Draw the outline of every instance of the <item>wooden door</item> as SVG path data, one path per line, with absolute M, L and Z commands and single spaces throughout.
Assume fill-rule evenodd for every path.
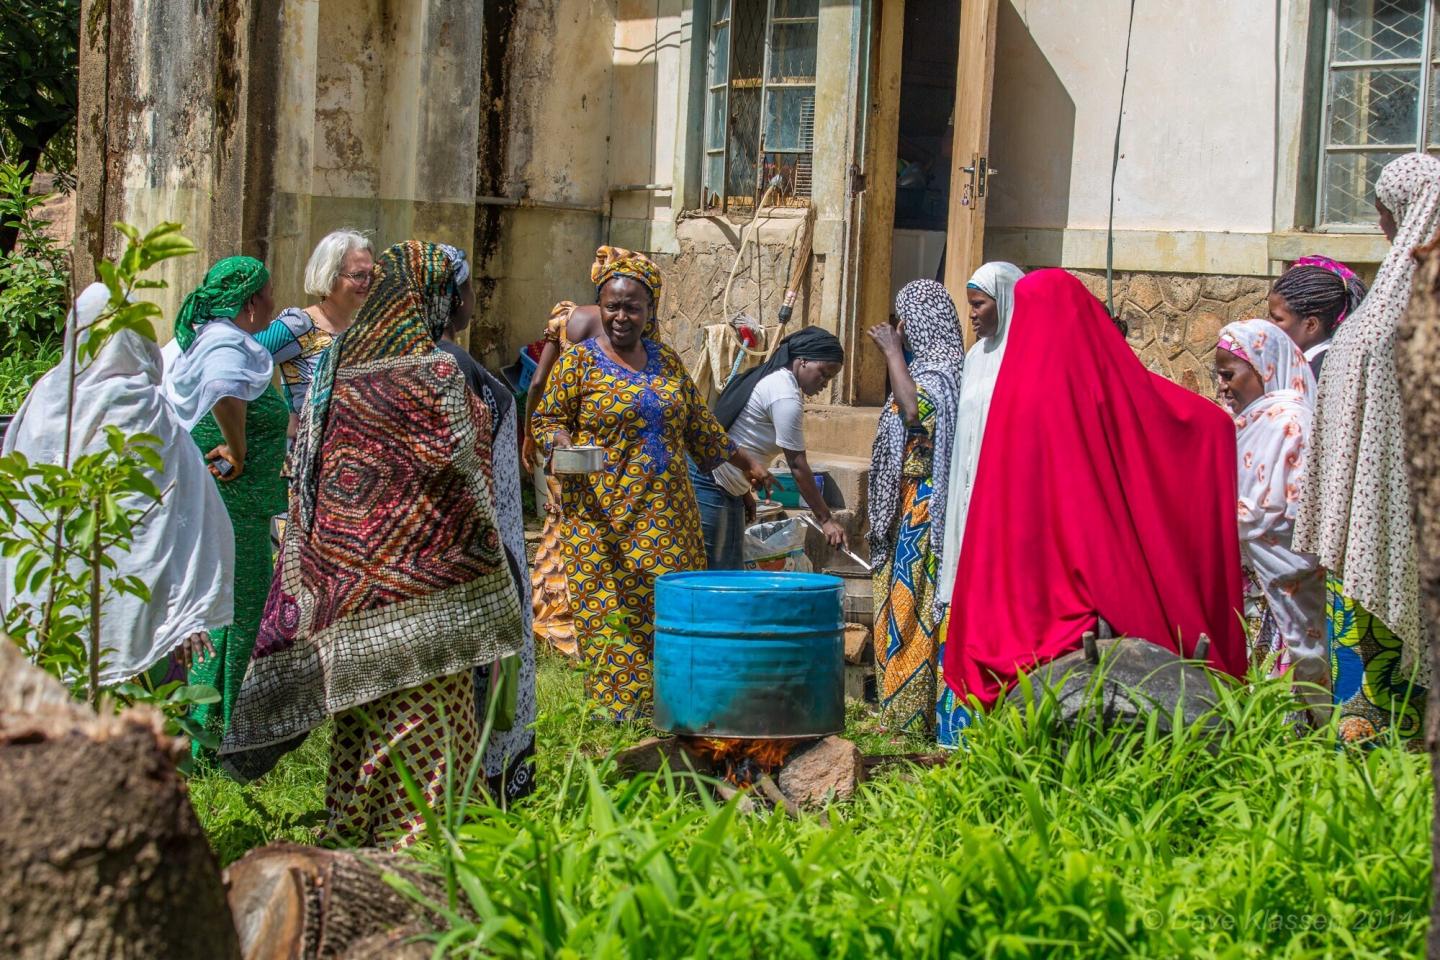
M 989 165 L 989 136 L 998 0 L 963 0 L 961 10 L 959 52 L 956 76 L 955 118 L 944 282 L 963 315 L 966 282 L 983 260 L 983 242 L 990 178 L 995 172 Z M 967 348 L 973 342 L 973 334 L 968 322 L 964 327 Z
M 884 403 L 887 391 L 884 357 L 870 342 L 865 332 L 870 326 L 887 321 L 891 311 L 890 290 L 896 191 L 897 151 L 904 24 L 905 0 L 875 0 L 871 8 L 868 97 L 860 113 L 864 134 L 861 170 L 864 185 L 859 200 L 856 310 L 848 325 L 847 352 L 853 356 L 849 401 L 863 405 Z

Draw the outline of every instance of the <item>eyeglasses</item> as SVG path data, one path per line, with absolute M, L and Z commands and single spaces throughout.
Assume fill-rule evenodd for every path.
M 371 282 L 373 278 L 373 271 L 362 271 L 360 272 L 340 273 L 339 276 L 358 284 Z

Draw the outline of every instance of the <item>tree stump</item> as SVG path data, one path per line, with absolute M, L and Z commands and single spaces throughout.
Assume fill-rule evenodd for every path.
M 1432 857 L 1435 867 L 1432 882 L 1432 908 L 1427 955 L 1440 960 L 1440 737 L 1436 730 L 1440 720 L 1440 239 L 1414 251 L 1419 264 L 1413 285 L 1411 300 L 1396 337 L 1396 364 L 1405 423 L 1408 463 L 1416 526 L 1420 578 L 1422 626 L 1428 639 L 1432 672 L 1426 721 L 1426 737 L 1436 789 L 1436 805 L 1433 818 Z
M 445 904 L 446 892 L 438 877 L 419 872 L 416 861 L 406 853 L 375 850 L 335 851 L 290 844 L 273 844 L 248 853 L 224 872 L 244 960 L 366 960 L 379 957 L 422 960 L 432 954 L 430 946 L 410 939 L 443 926 L 421 904 L 394 889 L 382 879 L 387 870 L 401 875 L 432 902 Z
M 164 734 L 162 717 L 151 709 L 130 709 L 119 715 L 99 715 L 72 699 L 59 683 L 26 661 L 11 641 L 0 634 L 0 956 L 39 960 L 79 957 L 132 958 L 240 958 L 239 949 L 216 862 L 175 766 L 185 744 Z

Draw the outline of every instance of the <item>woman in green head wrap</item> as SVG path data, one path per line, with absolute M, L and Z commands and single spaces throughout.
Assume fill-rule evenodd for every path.
M 215 653 L 190 668 L 189 681 L 214 686 L 223 700 L 196 708 L 195 718 L 218 736 L 222 735 L 247 667 L 272 574 L 270 518 L 286 509 L 286 484 L 280 473 L 284 458 L 289 410 L 271 383 L 273 364 L 270 353 L 253 338 L 270 323 L 274 309 L 268 270 L 255 258 L 237 256 L 219 260 L 186 298 L 175 322 L 175 339 L 165 349 L 165 389 L 181 420 L 209 463 L 230 516 L 235 536 L 234 623 L 210 634 Z

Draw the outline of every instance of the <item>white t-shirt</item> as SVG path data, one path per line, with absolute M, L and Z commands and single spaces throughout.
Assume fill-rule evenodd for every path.
M 728 430 L 729 438 L 755 460 L 766 465 L 782 450 L 804 451 L 805 447 L 803 429 L 803 395 L 793 371 L 783 367 L 763 378 L 755 387 L 743 410 Z M 751 484 L 742 471 L 726 461 L 712 471 L 713 479 L 733 495 L 739 496 L 751 491 Z

